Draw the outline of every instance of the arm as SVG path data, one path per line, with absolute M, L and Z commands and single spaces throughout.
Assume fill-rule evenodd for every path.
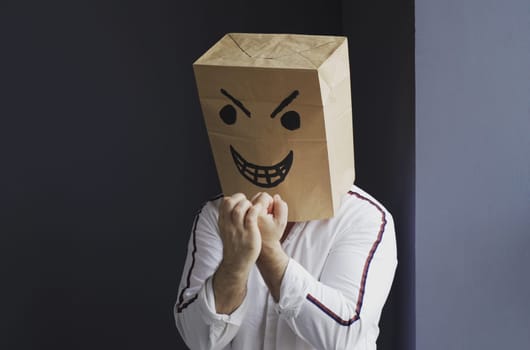
M 248 272 L 260 249 L 255 245 L 261 242 L 249 238 L 248 231 L 241 232 L 242 225 L 233 225 L 232 216 L 237 219 L 242 215 L 241 221 L 247 216 L 250 205 L 246 209 L 245 198 L 241 194 L 223 198 L 217 217 L 216 203 L 208 202 L 196 216 L 188 248 L 188 253 L 180 285 L 178 299 L 174 311 L 177 327 L 186 344 L 192 349 L 223 349 L 236 335 L 247 308 L 245 295 Z M 234 249 L 238 252 L 239 259 L 234 258 Z M 249 224 L 252 225 L 252 215 L 249 215 Z
M 270 273 L 273 269 L 260 269 L 265 280 L 270 280 L 269 288 L 280 285 L 279 290 L 271 289 L 271 294 L 279 293 L 279 300 L 276 309 L 296 334 L 314 347 L 323 349 L 342 348 L 354 349 L 359 348 L 364 349 L 367 341 L 374 342 L 377 335 L 379 318 L 391 286 L 396 265 L 394 226 L 390 214 L 374 202 L 363 197 L 362 213 L 354 226 L 338 234 L 333 246 L 328 255 L 322 272 L 318 279 L 313 276 L 294 260 L 290 259 L 283 273 Z M 270 257 L 275 262 L 283 260 L 277 245 Z
M 213 286 L 216 302 L 216 309 L 218 313 L 230 314 L 242 303 L 246 294 L 246 287 L 249 273 L 257 258 L 261 247 L 261 239 L 257 223 L 257 215 L 260 207 L 253 207 L 250 201 L 241 194 L 236 194 L 233 196 L 224 198 L 220 208 L 219 219 L 219 226 L 221 238 L 223 242 L 223 259 L 213 278 Z
M 262 248 L 257 261 L 257 266 L 275 302 L 278 302 L 280 298 L 280 291 L 281 283 L 289 261 L 289 258 L 282 248 L 280 241 L 282 235 L 286 227 L 288 210 L 287 205 L 278 194 L 271 198 L 267 193 L 260 193 L 253 200 L 254 205 L 264 208 L 260 214 L 258 222 L 262 239 Z

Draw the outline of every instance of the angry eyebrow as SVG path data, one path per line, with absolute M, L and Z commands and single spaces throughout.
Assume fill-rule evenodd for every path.
M 289 96 L 285 98 L 271 114 L 271 118 L 273 118 L 282 110 L 289 104 L 299 95 L 299 91 L 298 90 L 294 90 Z
M 237 99 L 227 92 L 225 89 L 221 88 L 220 91 L 220 92 L 228 98 L 245 113 L 249 118 L 251 117 L 251 113 L 250 112 L 242 103 L 242 102 Z

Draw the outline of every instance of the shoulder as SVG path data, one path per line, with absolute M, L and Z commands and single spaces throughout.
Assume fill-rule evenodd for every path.
M 344 196 L 337 214 L 333 219 L 343 233 L 352 232 L 357 232 L 358 234 L 362 232 L 376 234 L 384 231 L 393 233 L 394 229 L 393 217 L 389 211 L 381 203 L 368 193 L 354 184 Z
M 202 203 L 202 204 L 195 214 L 195 220 L 200 221 L 207 222 L 213 225 L 217 222 L 219 210 L 219 207 L 223 197 L 223 194 L 219 194 L 214 196 Z
M 393 219 L 391 213 L 381 203 L 368 193 L 355 185 L 352 185 L 349 191 L 344 196 L 342 200 L 340 210 L 339 208 L 338 216 L 345 216 L 351 219 L 357 218 L 361 216 L 366 216 L 379 218 L 382 217 L 389 219 Z
M 218 212 L 219 206 L 224 196 L 222 193 L 220 193 L 210 198 L 204 202 L 199 210 L 199 212 L 204 212 L 202 211 L 209 212 Z
M 354 185 L 350 189 L 343 199 L 338 213 L 335 218 L 338 231 L 337 244 L 342 244 L 345 242 L 355 242 L 370 245 L 370 251 L 377 251 L 387 257 L 396 257 L 396 249 L 395 228 L 393 218 L 390 212 L 377 200 L 365 191 Z

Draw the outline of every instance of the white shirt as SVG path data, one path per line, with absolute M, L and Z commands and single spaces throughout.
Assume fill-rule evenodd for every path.
M 379 333 L 378 322 L 392 283 L 397 263 L 394 226 L 391 214 L 372 197 L 357 187 L 353 186 L 344 197 L 338 212 L 332 219 L 301 222 L 295 224 L 282 245 L 290 259 L 281 284 L 279 302 L 275 303 L 257 268 L 251 271 L 247 285 L 247 293 L 241 305 L 231 315 L 217 314 L 211 278 L 222 258 L 222 244 L 218 231 L 217 221 L 220 198 L 207 202 L 197 214 L 194 221 L 177 301 L 174 310 L 177 327 L 186 344 L 192 349 L 232 349 L 253 350 L 286 349 L 293 350 L 326 349 L 342 349 L 371 350 L 376 349 L 376 340 Z

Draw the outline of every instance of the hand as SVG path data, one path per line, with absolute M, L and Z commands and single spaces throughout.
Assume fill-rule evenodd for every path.
M 261 239 L 257 221 L 260 206 L 252 206 L 251 202 L 242 194 L 238 193 L 224 198 L 220 206 L 218 224 L 223 247 L 223 258 L 214 275 L 212 281 L 215 299 L 216 312 L 223 314 L 230 314 L 241 304 L 245 296 L 248 277 L 250 270 L 256 261 L 261 249 Z
M 286 202 L 281 199 L 280 195 L 276 194 L 272 197 L 266 193 L 258 193 L 252 200 L 252 204 L 256 207 L 261 208 L 258 218 L 258 226 L 261 234 L 262 244 L 262 249 L 267 250 L 276 247 L 280 244 L 280 240 L 285 230 L 287 223 L 288 207 Z
M 224 269 L 235 274 L 247 274 L 257 259 L 261 250 L 261 238 L 257 220 L 258 214 L 261 210 L 261 204 L 254 206 L 242 193 L 238 193 L 224 198 L 220 206 L 218 223 L 221 239 L 223 243 L 223 260 L 221 264 Z
M 282 248 L 280 240 L 286 228 L 288 208 L 286 202 L 283 201 L 279 195 L 271 196 L 265 193 L 259 193 L 252 200 L 253 205 L 260 209 L 258 220 L 258 226 L 260 231 L 262 242 L 262 248 L 257 263 L 258 268 L 274 300 L 278 302 L 280 295 L 280 288 L 282 279 L 289 261 L 289 258 Z

